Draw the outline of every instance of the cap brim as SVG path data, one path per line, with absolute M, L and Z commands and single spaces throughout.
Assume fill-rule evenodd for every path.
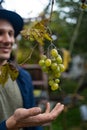
M 15 12 L 6 10 L 5 9 L 1 9 L 0 12 L 0 19 L 4 19 L 10 22 L 12 25 L 15 31 L 15 37 L 19 34 L 22 29 L 24 24 L 23 20 L 21 16 Z

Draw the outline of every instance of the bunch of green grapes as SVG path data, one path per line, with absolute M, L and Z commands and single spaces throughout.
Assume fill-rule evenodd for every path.
M 63 64 L 61 55 L 59 54 L 56 48 L 52 48 L 54 49 L 51 49 L 49 53 L 50 54 L 49 58 L 47 55 L 42 55 L 40 61 L 39 59 L 39 64 L 41 67 L 44 73 L 45 71 L 48 75 L 48 83 L 51 88 L 52 91 L 53 89 L 53 91 L 58 89 L 59 88 L 59 84 L 60 80 L 59 77 L 60 79 L 61 74 L 64 70 L 64 65 Z

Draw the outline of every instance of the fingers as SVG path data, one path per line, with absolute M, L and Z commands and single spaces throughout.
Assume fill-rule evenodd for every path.
M 51 104 L 47 103 L 47 107 L 45 113 L 40 114 L 37 116 L 36 117 L 37 118 L 36 121 L 40 120 L 39 121 L 40 125 L 51 122 L 51 121 L 55 120 L 58 116 L 63 110 L 64 109 L 64 105 L 60 103 L 57 103 L 55 107 L 53 108 L 51 112 L 50 111 L 50 105 Z M 34 121 L 35 117 L 34 117 L 33 121 Z
M 17 109 L 14 114 L 14 118 L 17 120 L 24 119 L 28 118 L 28 117 L 37 115 L 41 113 L 41 108 L 37 107 L 33 107 L 35 108 L 26 109 L 22 108 Z
M 53 110 L 51 112 L 52 117 L 51 115 L 52 119 L 53 121 L 64 109 L 64 105 L 60 103 L 57 103 Z
M 50 111 L 50 103 L 48 102 L 47 101 L 45 113 L 49 113 Z
M 64 109 L 64 105 L 60 103 L 57 103 L 53 110 L 50 112 L 53 112 L 58 111 L 58 112 L 63 110 Z
M 56 105 L 51 112 L 52 113 L 56 112 L 60 113 L 64 108 L 64 105 L 60 103 L 57 103 Z M 48 102 L 47 101 L 45 113 L 50 113 L 50 103 Z

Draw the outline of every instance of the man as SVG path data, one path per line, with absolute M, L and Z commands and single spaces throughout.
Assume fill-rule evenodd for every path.
M 14 12 L 6 10 L 2 8 L 0 10 L 0 130 L 41 130 L 41 126 L 40 128 L 39 126 L 43 125 L 52 121 L 61 113 L 64 108 L 64 105 L 60 103 L 56 104 L 56 105 L 53 110 L 50 111 L 50 105 L 51 104 L 47 103 L 46 111 L 43 113 L 41 113 L 41 109 L 38 107 L 34 107 L 34 103 L 33 90 L 32 81 L 30 76 L 29 73 L 24 70 L 20 67 L 15 65 L 15 67 L 9 60 L 12 51 L 12 47 L 15 41 L 16 36 L 19 34 L 23 27 L 23 20 L 20 15 Z

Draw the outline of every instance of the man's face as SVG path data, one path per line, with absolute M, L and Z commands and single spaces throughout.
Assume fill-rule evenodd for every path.
M 12 46 L 15 41 L 14 38 L 14 30 L 12 26 L 8 21 L 0 19 L 0 61 L 7 60 L 11 57 L 10 56 L 12 50 Z

